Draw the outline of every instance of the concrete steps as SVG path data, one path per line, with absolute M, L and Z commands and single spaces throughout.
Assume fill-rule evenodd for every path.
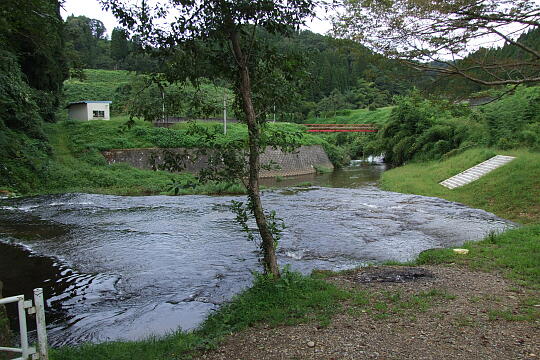
M 497 155 L 452 177 L 441 182 L 439 184 L 448 188 L 453 189 L 470 183 L 476 180 L 490 172 L 495 169 L 512 161 L 516 157 L 509 156 Z

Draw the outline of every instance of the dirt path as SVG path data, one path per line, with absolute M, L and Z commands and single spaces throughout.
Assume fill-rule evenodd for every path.
M 272 328 L 264 327 L 252 328 L 231 336 L 219 349 L 202 355 L 200 359 L 367 359 L 472 359 L 476 360 L 493 359 L 540 359 L 540 322 L 538 316 L 538 304 L 523 305 L 530 297 L 531 291 L 519 287 L 495 273 L 476 272 L 455 266 L 438 267 L 428 266 L 422 268 L 432 273 L 433 277 L 422 277 L 410 282 L 398 283 L 381 282 L 363 283 L 357 281 L 368 271 L 377 271 L 378 268 L 370 268 L 330 278 L 329 280 L 356 293 L 353 298 L 344 302 L 343 307 L 327 327 L 322 327 L 317 324 L 309 324 Z M 530 320 L 532 311 L 536 313 L 536 320 Z M 526 316 L 530 317 L 528 321 L 518 320 Z

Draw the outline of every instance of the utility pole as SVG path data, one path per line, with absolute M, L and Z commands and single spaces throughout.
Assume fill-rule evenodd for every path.
M 161 83 L 158 83 L 159 90 L 161 90 L 161 117 L 163 122 L 165 122 L 165 89 Z
M 224 90 L 223 105 L 224 109 L 223 113 L 224 131 L 225 136 L 227 133 L 227 103 L 226 105 L 227 98 L 226 93 Z
M 164 123 L 165 121 L 165 97 L 164 88 L 160 83 L 160 87 L 162 96 L 162 119 Z

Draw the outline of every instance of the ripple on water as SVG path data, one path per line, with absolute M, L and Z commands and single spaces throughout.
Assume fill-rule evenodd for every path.
M 0 200 L 0 268 L 8 292 L 23 291 L 30 294 L 32 287 L 44 287 L 48 302 L 49 332 L 53 345 L 73 344 L 88 341 L 96 342 L 119 339 L 136 339 L 154 334 L 161 335 L 179 328 L 191 329 L 220 304 L 250 284 L 252 270 L 259 269 L 257 244 L 247 241 L 230 210 L 230 200 L 245 200 L 241 197 L 181 196 L 126 197 L 84 194 L 66 194 L 19 199 Z M 499 231 L 513 224 L 491 214 L 440 199 L 381 191 L 373 186 L 354 189 L 310 187 L 303 189 L 264 191 L 263 201 L 267 210 L 275 210 L 288 226 L 279 245 L 278 256 L 281 265 L 290 264 L 293 269 L 306 273 L 315 268 L 339 270 L 386 260 L 408 260 L 427 248 L 461 245 L 464 241 L 481 239 L 490 231 Z M 25 273 L 39 273 L 20 288 Z M 6 244 L 23 243 L 26 248 Z M 9 277 L 3 274 L 9 268 Z

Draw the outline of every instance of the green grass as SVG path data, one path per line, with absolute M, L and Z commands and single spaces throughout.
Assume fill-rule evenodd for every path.
M 95 345 L 89 344 L 78 347 L 66 347 L 52 351 L 51 359 L 56 360 L 73 359 L 86 360 L 105 359 L 109 360 L 138 359 L 186 359 L 200 351 L 214 348 L 229 334 L 263 323 L 274 326 L 281 325 L 289 325 L 313 321 L 319 322 L 322 326 L 328 324 L 329 318 L 341 308 L 340 300 L 349 297 L 348 293 L 324 281 L 311 277 L 306 277 L 296 273 L 286 271 L 278 282 L 258 275 L 253 286 L 235 297 L 233 301 L 223 306 L 209 317 L 198 329 L 189 333 L 181 332 L 165 337 L 133 342 L 113 342 Z
M 501 234 L 492 234 L 480 242 L 468 242 L 461 247 L 469 249 L 469 255 L 457 255 L 450 249 L 434 249 L 422 252 L 416 261 L 417 265 L 455 263 L 465 265 L 471 268 L 486 271 L 502 271 L 506 276 L 523 285 L 533 288 L 540 289 L 540 223 L 509 230 Z
M 356 290 L 352 292 L 348 312 L 353 316 L 360 316 L 367 313 L 377 319 L 384 319 L 394 316 L 410 316 L 420 312 L 424 312 L 438 303 L 444 300 L 454 300 L 456 297 L 445 290 L 437 289 L 432 289 L 428 291 L 421 291 L 415 294 L 405 294 L 400 291 L 388 291 L 376 292 L 364 290 Z
M 192 131 L 193 125 L 188 123 L 176 124 L 172 129 L 162 128 L 156 128 L 144 121 L 136 121 L 134 126 L 129 129 L 124 125 L 128 117 L 118 117 L 108 121 L 65 122 L 49 126 L 66 132 L 72 142 L 72 150 L 76 152 L 85 151 L 92 149 L 100 151 L 112 149 L 145 148 L 152 147 L 175 148 L 173 147 L 202 148 L 212 146 L 200 131 L 205 131 L 215 136 L 215 143 L 224 144 L 230 142 L 247 142 L 247 127 L 243 124 L 229 124 L 227 134 L 223 135 L 223 125 L 219 123 L 197 123 L 197 132 Z M 319 137 L 306 133 L 301 125 L 286 123 L 268 123 L 266 136 L 281 139 L 291 138 L 299 145 L 312 145 L 325 143 Z
M 247 136 L 246 126 L 242 124 L 231 124 L 227 135 L 223 135 L 221 124 L 213 123 L 200 125 L 197 131 L 193 131 L 193 124 L 178 124 L 175 129 L 155 128 L 145 121 L 135 121 L 135 125 L 130 128 L 126 127 L 127 116 L 113 118 L 109 121 L 63 122 L 45 125 L 45 131 L 52 149 L 52 156 L 43 149 L 28 147 L 23 153 L 36 159 L 30 170 L 28 166 L 22 167 L 20 161 L 15 160 L 8 163 L 14 179 L 5 185 L 0 182 L 0 189 L 27 195 L 48 193 L 81 192 L 128 195 L 173 194 L 173 183 L 185 183 L 195 181 L 194 175 L 188 173 L 174 174 L 162 171 L 141 170 L 122 163 L 109 165 L 100 152 L 104 150 L 137 148 L 166 147 L 206 148 L 212 147 L 214 142 L 220 145 L 230 143 L 245 143 Z M 268 124 L 267 141 L 276 141 L 278 145 L 294 142 L 298 145 L 310 145 L 324 143 L 320 138 L 306 133 L 303 126 L 295 124 L 278 123 Z M 210 183 L 198 185 L 194 188 L 180 189 L 179 194 L 245 194 L 245 188 L 240 183 Z M 213 140 L 209 141 L 204 132 L 212 134 Z
M 317 174 L 324 174 L 333 172 L 333 169 L 328 167 L 317 165 L 314 166 Z
M 531 224 L 540 222 L 540 161 L 540 153 L 526 150 L 516 150 L 500 151 L 484 148 L 475 148 L 444 160 L 420 163 L 413 163 L 385 172 L 382 177 L 381 186 L 384 190 L 438 197 L 462 203 L 475 208 L 480 208 L 505 218 L 524 224 Z M 438 183 L 497 154 L 517 156 L 515 160 L 495 170 L 474 182 L 459 188 L 449 190 Z
M 77 79 L 68 79 L 64 83 L 65 104 L 85 100 L 114 101 L 111 105 L 112 114 L 124 112 L 121 105 L 126 101 L 125 96 L 120 93 L 119 89 L 123 86 L 129 84 L 136 75 L 135 73 L 123 70 L 104 70 L 86 69 L 84 72 L 86 78 L 83 82 Z
M 370 124 L 383 125 L 388 119 L 392 110 L 393 106 L 388 106 L 371 111 L 367 109 L 345 110 L 341 111 L 344 115 L 338 115 L 334 117 L 322 118 L 310 118 L 305 121 L 306 124 L 313 123 L 327 123 L 336 124 L 340 123 L 347 124 Z
M 145 104 L 150 107 L 156 106 L 161 107 L 160 99 L 156 100 L 155 96 L 143 90 L 143 86 L 145 75 L 123 70 L 107 70 L 85 69 L 84 73 L 86 77 L 83 81 L 74 78 L 64 81 L 64 106 L 70 103 L 85 100 L 105 100 L 112 101 L 111 108 L 111 114 L 114 116 L 129 113 L 129 104 L 134 96 L 137 97 L 138 103 Z M 215 104 L 221 104 L 223 97 L 223 91 L 231 92 L 220 87 L 216 87 L 208 83 L 203 82 L 200 86 L 198 96 Z M 187 100 L 185 97 L 195 96 L 196 90 L 191 85 L 187 85 L 183 88 L 189 95 L 182 97 L 181 101 Z M 166 93 L 170 93 L 173 97 L 174 91 L 178 90 L 179 86 L 174 85 L 167 88 Z M 62 110 L 60 119 L 66 119 L 67 110 Z M 179 116 L 185 116 L 185 113 L 173 114 Z M 184 110 L 176 110 L 185 112 L 185 106 L 179 106 Z M 230 116 L 234 116 L 234 113 L 230 112 Z M 155 84 L 152 88 L 156 89 Z M 221 113 L 220 109 L 217 113 Z
M 104 126 L 100 123 L 68 123 L 50 124 L 46 126 L 46 132 L 53 150 L 52 155 L 40 171 L 33 175 L 41 177 L 41 181 L 35 180 L 30 188 L 15 189 L 27 195 L 49 193 L 80 192 L 125 195 L 173 194 L 173 180 L 178 183 L 193 182 L 196 178 L 191 174 L 174 174 L 162 171 L 141 170 L 122 163 L 108 165 L 100 152 L 100 141 L 102 135 L 116 137 L 121 142 L 122 131 L 121 126 L 124 119 L 120 119 Z M 179 194 L 241 194 L 246 192 L 240 184 L 230 184 L 212 182 L 191 188 L 182 189 Z M 90 131 L 88 137 L 77 138 L 78 131 L 84 132 L 84 128 Z M 142 127 L 147 125 L 139 122 L 138 126 Z M 93 138 L 94 143 L 85 143 Z M 140 140 L 138 144 L 144 143 Z

